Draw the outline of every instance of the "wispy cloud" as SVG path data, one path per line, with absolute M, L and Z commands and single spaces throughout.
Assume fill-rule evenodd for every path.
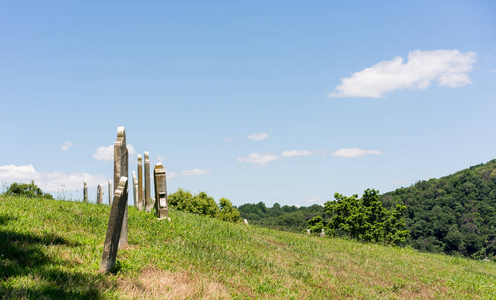
M 262 154 L 256 153 L 252 153 L 247 156 L 243 157 L 239 157 L 238 156 L 237 161 L 241 163 L 246 163 L 257 164 L 261 166 L 265 166 L 270 162 L 279 158 L 276 154 L 270 153 L 260 153 Z
M 114 145 L 111 145 L 107 146 L 101 146 L 97 148 L 94 155 L 93 156 L 94 159 L 101 161 L 113 161 L 114 149 Z M 135 155 L 136 153 L 132 144 L 127 144 L 129 155 Z
M 491 74 L 492 73 L 496 73 L 496 69 L 490 69 Z
M 302 156 L 306 156 L 316 154 L 319 152 L 316 150 L 311 150 L 313 151 L 307 150 L 291 150 L 287 151 L 284 151 L 280 154 L 285 157 Z
M 398 185 L 404 186 L 408 184 L 410 182 L 403 180 L 395 180 L 391 182 L 393 183 L 391 184 Z
M 61 149 L 62 151 L 66 151 L 68 150 L 75 145 L 72 142 L 66 141 L 61 145 Z
M 470 52 L 462 53 L 457 50 L 442 50 L 426 51 L 416 50 L 409 53 L 407 62 L 403 64 L 403 58 L 397 57 L 389 61 L 382 61 L 371 67 L 355 73 L 351 77 L 341 79 L 341 84 L 328 96 L 341 98 L 352 97 L 359 97 L 376 98 L 384 96 L 387 93 L 398 89 L 413 88 L 424 90 L 430 85 L 432 81 L 437 81 L 439 86 L 456 87 L 461 87 L 471 83 L 467 73 L 471 71 L 477 56 L 475 52 Z
M 226 138 L 226 140 L 224 141 L 228 142 L 232 142 L 233 140 L 233 138 Z
M 382 152 L 378 150 L 371 150 L 356 148 L 344 148 L 333 152 L 332 155 L 334 156 L 346 158 L 352 158 L 361 157 L 367 155 L 378 155 L 382 154 Z
M 167 157 L 165 155 L 161 156 L 162 155 L 157 155 L 157 160 L 161 162 L 162 162 L 166 161 Z
M 19 166 L 13 165 L 8 165 L 0 166 L 0 180 L 8 182 L 20 182 L 29 183 L 32 179 L 43 191 L 56 192 L 62 187 L 68 190 L 81 190 L 83 186 L 83 183 L 86 179 L 88 186 L 95 186 L 106 183 L 108 180 L 105 176 L 99 175 L 93 175 L 85 173 L 54 171 L 48 172 L 40 172 L 36 171 L 33 165 L 29 164 L 30 165 L 23 165 Z
M 320 198 L 309 198 L 305 200 L 305 202 L 310 203 L 323 203 L 324 201 L 324 199 Z
M 264 140 L 268 138 L 270 136 L 266 133 L 260 133 L 258 134 L 250 134 L 247 138 L 251 140 L 258 141 Z
M 191 176 L 197 176 L 209 174 L 212 173 L 208 170 L 204 169 L 194 169 L 190 170 L 185 170 L 180 172 L 181 175 L 184 176 L 188 177 Z

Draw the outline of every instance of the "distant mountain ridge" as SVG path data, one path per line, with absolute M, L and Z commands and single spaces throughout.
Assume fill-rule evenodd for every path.
M 407 210 L 404 216 L 410 235 L 409 244 L 418 250 L 433 252 L 457 253 L 474 258 L 496 258 L 496 159 L 483 164 L 476 165 L 441 178 L 418 182 L 411 186 L 383 194 L 380 198 L 386 207 L 391 208 L 398 204 L 405 205 Z

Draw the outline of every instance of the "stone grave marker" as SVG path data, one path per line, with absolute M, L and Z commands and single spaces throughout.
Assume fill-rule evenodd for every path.
M 154 168 L 154 178 L 155 200 L 155 209 L 158 219 L 167 219 L 168 217 L 167 189 L 166 186 L 166 172 L 163 165 L 161 163 L 157 163 Z
M 146 151 L 144 154 L 145 163 L 144 170 L 145 196 L 145 206 L 146 212 L 151 212 L 152 207 L 151 198 L 151 193 L 150 188 L 151 190 L 150 173 L 150 166 L 149 153 Z
M 103 202 L 103 189 L 101 184 L 100 183 L 97 187 L 97 204 L 102 204 Z
M 83 196 L 83 200 L 84 202 L 88 202 L 88 195 L 87 182 L 85 181 L 84 180 Z
M 117 138 L 116 142 L 114 144 L 114 183 L 120 183 L 120 179 L 123 177 L 128 178 L 128 149 L 126 143 L 126 136 L 124 127 L 118 127 Z M 127 196 L 128 190 L 125 191 L 126 198 L 126 202 L 122 224 L 121 236 L 119 240 L 119 248 L 125 248 L 128 244 L 127 221 L 128 212 L 127 205 Z M 127 183 L 125 188 L 127 189 Z
M 112 203 L 112 183 L 110 179 L 108 182 L 108 196 L 109 202 L 108 202 L 111 207 Z
M 137 173 L 138 177 L 138 208 L 140 211 L 144 209 L 144 205 L 143 186 L 143 172 L 142 157 L 139 153 L 138 157 L 138 161 L 137 165 L 138 169 Z
M 128 178 L 123 176 L 120 179 L 118 183 L 117 188 L 114 193 L 113 202 L 111 209 L 107 231 L 103 250 L 102 259 L 100 266 L 100 272 L 107 273 L 115 266 L 117 251 L 120 247 L 121 232 L 123 228 L 124 214 L 126 210 L 128 199 Z
M 135 182 L 136 184 L 136 172 L 134 171 L 132 172 L 133 176 L 133 190 L 134 206 L 137 207 L 138 207 L 137 192 L 137 188 Z

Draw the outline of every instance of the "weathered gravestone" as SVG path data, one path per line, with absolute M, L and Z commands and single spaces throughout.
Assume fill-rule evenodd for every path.
M 97 187 L 97 204 L 102 204 L 103 202 L 103 189 L 101 184 L 100 183 Z
M 325 232 L 323 228 L 320 234 L 320 237 L 325 237 Z
M 108 182 L 108 196 L 109 202 L 108 202 L 111 207 L 112 203 L 112 183 L 110 179 Z
M 87 182 L 85 181 L 84 180 L 83 196 L 83 200 L 84 202 L 88 202 L 88 195 Z
M 143 188 L 143 172 L 142 157 L 139 153 L 137 160 L 138 159 L 137 165 L 138 171 L 137 173 L 138 177 L 138 208 L 140 211 L 144 209 L 144 205 Z
M 307 235 L 308 235 L 312 234 L 310 233 L 310 229 L 307 229 Z
M 158 219 L 167 219 L 168 217 L 167 189 L 166 186 L 166 172 L 163 165 L 159 163 L 154 166 L 154 177 L 155 199 L 155 209 Z
M 128 199 L 128 181 L 127 177 L 120 177 L 117 187 L 114 193 L 113 202 L 111 209 L 107 231 L 103 250 L 102 259 L 100 266 L 100 272 L 107 273 L 115 266 L 117 251 L 120 246 L 121 233 L 123 228 L 124 215 L 126 210 Z
M 146 212 L 151 212 L 152 207 L 151 198 L 151 193 L 150 188 L 151 190 L 150 173 L 150 166 L 149 153 L 145 151 L 144 155 L 145 163 L 144 169 L 145 175 L 144 173 L 145 191 L 145 206 Z
M 247 219 L 244 219 L 243 221 L 245 225 L 249 225 Z
M 133 192 L 134 206 L 137 207 L 138 207 L 137 193 L 136 178 L 136 172 L 134 171 L 132 172 L 133 176 Z
M 114 144 L 114 183 L 119 183 L 122 176 L 128 178 L 128 151 L 126 143 L 126 136 L 124 127 L 118 127 L 117 138 L 116 142 Z M 127 207 L 127 195 L 128 191 L 126 189 L 126 203 L 122 225 L 121 236 L 119 242 L 119 248 L 123 248 L 127 246 L 128 242 L 127 223 L 128 210 Z

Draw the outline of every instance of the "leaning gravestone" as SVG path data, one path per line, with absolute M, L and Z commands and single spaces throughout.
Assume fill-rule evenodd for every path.
M 116 142 L 114 144 L 114 183 L 120 183 L 120 178 L 124 177 L 128 178 L 128 151 L 126 143 L 125 127 L 118 127 L 117 138 Z M 128 242 L 127 225 L 128 210 L 127 207 L 127 195 L 128 191 L 126 189 L 126 203 L 122 225 L 121 236 L 119 242 L 119 248 L 123 248 L 127 246 Z
M 84 202 L 88 202 L 88 195 L 87 182 L 85 181 L 84 180 L 83 196 L 83 200 Z
M 97 204 L 102 204 L 103 202 L 103 189 L 101 184 L 100 183 L 97 187 Z
M 154 166 L 154 177 L 155 199 L 155 209 L 158 219 L 167 219 L 168 217 L 167 189 L 166 186 L 166 172 L 163 165 L 159 163 Z
M 144 169 L 145 175 L 144 173 L 145 191 L 145 206 L 146 212 L 151 212 L 152 207 L 151 198 L 151 193 L 150 188 L 151 190 L 150 173 L 150 165 L 149 154 L 150 153 L 146 152 L 144 153 L 145 163 Z
M 107 273 L 115 266 L 117 251 L 120 246 L 121 232 L 123 228 L 124 214 L 126 210 L 128 199 L 128 181 L 127 177 L 121 177 L 118 183 L 117 188 L 114 193 L 113 202 L 111 209 L 107 231 L 103 250 L 102 259 L 100 266 L 100 272 Z
M 138 177 L 138 194 L 138 208 L 140 211 L 144 209 L 144 205 L 143 188 L 143 172 L 142 157 L 139 153 L 137 160 L 138 159 L 137 165 L 138 171 L 137 173 Z

